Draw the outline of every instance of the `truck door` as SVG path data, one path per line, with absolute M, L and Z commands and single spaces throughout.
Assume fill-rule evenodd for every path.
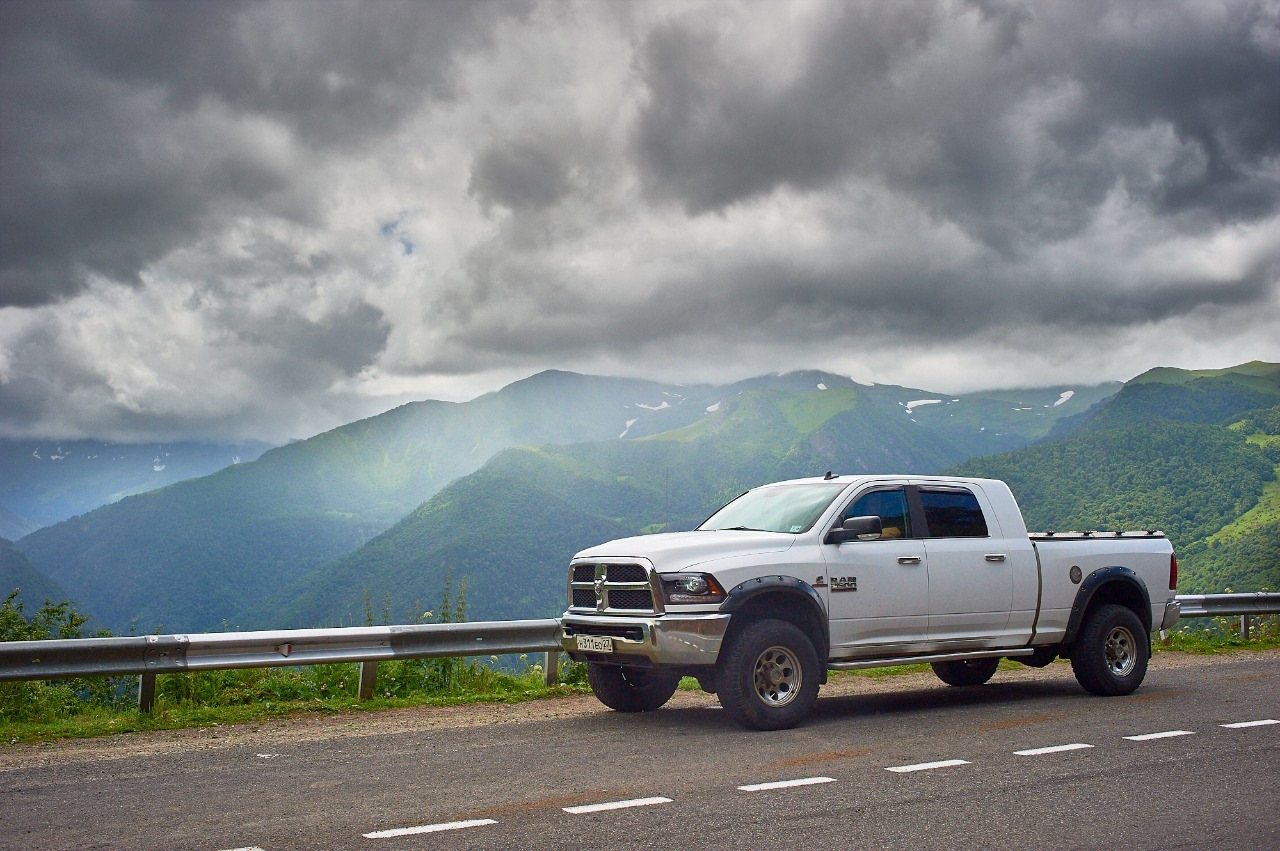
M 924 541 L 929 567 L 929 636 L 931 644 L 956 642 L 981 646 L 1003 635 L 1008 629 L 1013 598 L 1013 558 L 1001 535 L 998 523 L 987 523 L 987 516 L 994 517 L 985 501 L 985 495 L 965 487 L 921 484 L 916 490 L 927 527 Z
M 840 526 L 846 518 L 873 515 L 881 518 L 883 534 L 876 540 L 820 545 L 826 562 L 832 657 L 847 657 L 876 652 L 890 652 L 897 646 L 912 645 L 927 639 L 929 608 L 929 577 L 924 542 L 914 533 L 904 485 L 875 485 L 859 493 L 837 517 L 834 526 Z

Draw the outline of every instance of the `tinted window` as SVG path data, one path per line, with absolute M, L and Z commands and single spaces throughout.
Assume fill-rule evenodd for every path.
M 967 490 L 930 490 L 920 489 L 919 494 L 924 510 L 930 537 L 986 537 L 988 532 L 983 513 L 975 496 Z
M 860 496 L 845 510 L 840 521 L 851 517 L 866 516 L 878 516 L 882 523 L 882 538 L 898 538 L 911 537 L 910 521 L 904 491 L 900 489 L 871 491 Z

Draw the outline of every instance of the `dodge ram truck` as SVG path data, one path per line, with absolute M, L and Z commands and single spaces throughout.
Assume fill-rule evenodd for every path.
M 1177 562 L 1170 541 L 1159 531 L 1029 533 L 1010 488 L 1002 481 L 974 478 L 902 476 L 833 476 L 779 482 L 752 489 L 727 504 L 693 531 L 628 537 L 582 551 L 570 561 L 567 610 L 561 618 L 561 646 L 575 661 L 586 662 L 589 685 L 602 704 L 621 712 L 651 711 L 664 705 L 686 675 L 717 697 L 729 717 L 748 729 L 770 730 L 797 726 L 811 710 L 828 672 L 924 662 L 949 686 L 977 686 L 992 678 L 1002 657 L 1040 668 L 1065 657 L 1083 689 L 1098 695 L 1128 695 L 1141 685 L 1149 661 L 1151 631 L 1170 628 L 1178 619 Z

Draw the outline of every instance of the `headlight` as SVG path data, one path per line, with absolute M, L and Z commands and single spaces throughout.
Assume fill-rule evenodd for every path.
M 662 586 L 666 602 L 678 604 L 715 604 L 723 601 L 727 595 L 714 577 L 707 574 L 676 574 L 662 577 Z

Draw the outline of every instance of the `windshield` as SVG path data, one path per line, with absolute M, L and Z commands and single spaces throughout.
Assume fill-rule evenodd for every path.
M 766 486 L 747 492 L 718 511 L 697 529 L 705 531 L 732 530 L 749 530 L 788 533 L 800 533 L 808 530 L 846 485 L 833 482 Z

